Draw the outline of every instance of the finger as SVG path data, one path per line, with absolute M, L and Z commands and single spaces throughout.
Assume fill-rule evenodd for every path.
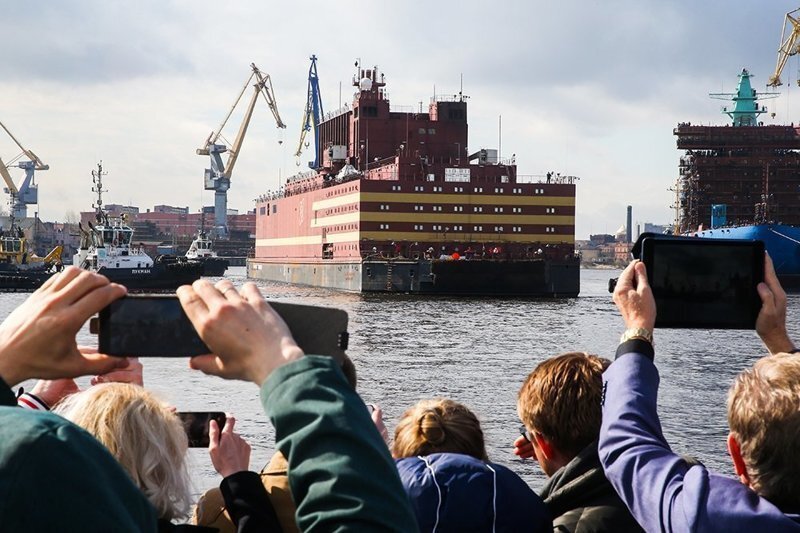
M 209 422 L 209 450 L 217 448 L 219 444 L 220 436 L 220 431 L 219 426 L 216 420 L 212 419 Z
M 76 363 L 67 368 L 63 369 L 64 371 L 60 377 L 75 377 L 94 374 L 98 375 L 108 373 L 127 364 L 124 358 L 113 357 L 101 354 L 83 354 L 76 358 Z
M 206 374 L 224 377 L 224 373 L 225 369 L 222 360 L 215 355 L 211 354 L 203 355 L 192 357 L 189 362 L 192 369 L 199 370 Z
M 99 351 L 97 347 L 87 346 L 78 346 L 78 350 L 83 354 L 94 354 L 99 353 Z
M 205 303 L 195 291 L 193 286 L 185 285 L 178 288 L 176 293 L 186 314 L 196 329 L 199 322 L 208 312 L 208 308 Z
M 223 429 L 223 433 L 228 434 L 234 433 L 233 432 L 235 424 L 236 421 L 234 417 L 230 416 L 230 417 L 226 416 L 226 419 L 225 424 Z
M 782 286 L 781 285 L 774 268 L 774 264 L 769 254 L 765 252 L 765 259 L 764 282 L 774 295 L 776 300 L 782 302 L 786 300 L 786 296 Z
M 635 276 L 634 272 L 635 266 L 639 261 L 638 260 L 634 260 L 627 266 L 619 276 L 615 291 L 615 295 L 617 293 L 625 292 L 633 287 Z
M 104 276 L 88 271 L 84 271 L 75 277 L 65 286 L 59 291 L 66 303 L 71 304 L 80 300 L 87 294 L 95 289 L 110 284 L 109 280 Z
M 101 279 L 106 281 L 101 285 L 95 285 L 91 292 L 87 292 L 82 295 L 80 299 L 77 299 L 71 309 L 70 318 L 82 325 L 92 316 L 96 314 L 112 302 L 122 297 L 126 294 L 127 290 L 124 286 L 117 284 L 109 284 L 106 278 L 100 276 Z
M 775 304 L 774 300 L 774 296 L 772 292 L 766 283 L 762 282 L 757 285 L 757 291 L 762 302 L 762 313 L 770 313 L 774 310 Z
M 263 296 L 258 287 L 255 283 L 251 282 L 246 282 L 242 287 L 240 293 L 248 302 L 253 303 L 260 302 L 258 301 L 264 302 L 266 301 Z
M 229 301 L 239 301 L 242 299 L 233 283 L 228 280 L 221 280 L 215 284 L 215 288 Z
M 210 309 L 226 302 L 225 297 L 207 280 L 201 278 L 193 283 L 192 287 L 197 295 L 202 298 L 206 305 Z
M 48 288 L 55 292 L 60 290 L 65 287 L 83 272 L 84 270 L 74 266 L 69 266 L 61 272 L 50 277 L 40 290 Z
M 649 292 L 650 288 L 645 265 L 641 261 L 637 261 L 633 266 L 634 266 L 635 279 L 637 292 L 641 293 L 646 290 Z

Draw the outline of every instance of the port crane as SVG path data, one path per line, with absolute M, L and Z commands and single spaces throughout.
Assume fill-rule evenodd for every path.
M 227 221 L 227 192 L 230 187 L 230 180 L 259 95 L 263 96 L 279 128 L 286 128 L 279 114 L 270 76 L 259 69 L 255 64 L 250 64 L 252 71 L 227 114 L 217 129 L 212 131 L 201 147 L 196 150 L 197 155 L 210 156 L 210 168 L 205 169 L 204 180 L 205 190 L 215 190 L 215 218 L 213 234 L 217 238 L 228 238 Z M 236 137 L 230 148 L 219 142 L 223 129 L 247 90 L 252 83 L 253 92 Z M 229 154 L 226 163 L 222 159 L 222 155 L 225 151 Z
M 314 160 L 309 163 L 309 167 L 316 170 L 319 166 L 319 133 L 318 129 L 321 121 L 321 117 L 324 113 L 319 86 L 319 82 L 316 65 L 317 57 L 314 55 L 310 56 L 311 64 L 309 69 L 307 99 L 301 129 L 300 137 L 295 157 L 300 158 L 304 147 L 308 147 L 308 143 L 305 142 L 306 135 L 313 127 L 314 133 Z
M 778 53 L 777 64 L 774 74 L 769 79 L 767 85 L 772 87 L 776 87 L 782 85 L 780 78 L 782 72 L 789 57 L 800 53 L 800 20 L 798 20 L 798 12 L 800 12 L 799 8 L 789 12 L 785 16 Z M 800 80 L 797 81 L 800 86 Z
M 49 169 L 49 165 L 44 164 L 34 152 L 25 148 L 1 121 L 0 126 L 20 149 L 22 153 L 14 157 L 8 165 L 0 159 L 0 173 L 6 185 L 5 192 L 10 195 L 10 213 L 13 218 L 27 218 L 27 205 L 38 204 L 38 188 L 35 183 L 34 174 L 37 170 L 43 171 Z M 25 177 L 19 188 L 15 185 L 7 169 L 12 165 L 25 170 Z M 28 159 L 16 162 L 24 156 Z

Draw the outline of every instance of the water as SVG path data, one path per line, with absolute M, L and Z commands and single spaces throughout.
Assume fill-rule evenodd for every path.
M 567 300 L 514 300 L 475 298 L 422 298 L 403 295 L 362 295 L 268 283 L 259 284 L 268 298 L 292 302 L 343 308 L 350 314 L 350 351 L 358 372 L 358 389 L 364 400 L 382 406 L 390 433 L 402 412 L 420 399 L 443 396 L 465 403 L 478 414 L 485 432 L 490 460 L 506 465 L 523 477 L 536 490 L 546 481 L 534 461 L 517 459 L 511 451 L 520 423 L 516 414 L 516 395 L 523 380 L 539 361 L 566 351 L 585 351 L 612 358 L 624 326 L 607 291 L 607 280 L 620 272 L 611 270 L 581 270 L 581 297 Z M 725 399 L 732 377 L 766 352 L 753 331 L 717 331 L 661 330 L 656 332 L 656 360 L 662 377 L 658 408 L 666 437 L 675 451 L 695 456 L 716 472 L 732 473 L 725 445 L 726 430 Z M 145 361 L 145 386 L 180 410 L 224 410 L 237 417 L 237 430 L 252 444 L 251 469 L 260 469 L 274 452 L 274 432 L 261 407 L 257 388 L 253 384 L 219 379 L 190 370 L 185 359 L 151 359 Z M 198 493 L 220 482 L 204 449 L 189 450 L 195 488 Z M 0 316 L 4 317 L 28 295 L 0 293 Z M 800 302 L 800 296 L 789 296 L 789 331 L 798 331 L 798 318 L 792 311 Z M 230 268 L 227 275 L 237 286 L 245 282 L 245 268 Z M 96 339 L 85 327 L 78 336 L 80 344 L 96 345 Z

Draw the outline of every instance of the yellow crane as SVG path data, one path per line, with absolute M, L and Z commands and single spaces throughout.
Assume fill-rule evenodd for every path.
M 767 85 L 772 87 L 776 87 L 782 85 L 780 78 L 782 72 L 789 57 L 797 54 L 800 50 L 800 21 L 797 14 L 800 10 L 800 8 L 788 12 L 785 16 L 778 53 L 777 64 L 774 74 L 769 79 Z M 797 80 L 799 85 L 800 85 L 800 80 Z
M 279 128 L 286 128 L 279 114 L 270 76 L 259 69 L 255 64 L 251 63 L 252 72 L 244 84 L 237 98 L 218 128 L 211 133 L 200 148 L 195 151 L 199 155 L 210 156 L 210 168 L 205 169 L 204 181 L 206 190 L 215 190 L 215 225 L 213 233 L 217 237 L 227 238 L 227 192 L 230 186 L 230 179 L 254 110 L 259 95 L 263 96 Z M 218 143 L 223 129 L 251 83 L 254 89 L 248 106 L 246 110 L 236 137 L 230 148 L 223 144 Z M 223 163 L 221 153 L 229 152 L 227 162 Z

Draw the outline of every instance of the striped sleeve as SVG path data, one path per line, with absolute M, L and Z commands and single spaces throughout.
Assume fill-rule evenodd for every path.
M 49 406 L 45 402 L 35 395 L 27 392 L 23 392 L 17 399 L 17 405 L 20 407 L 31 410 L 42 411 L 49 411 Z

